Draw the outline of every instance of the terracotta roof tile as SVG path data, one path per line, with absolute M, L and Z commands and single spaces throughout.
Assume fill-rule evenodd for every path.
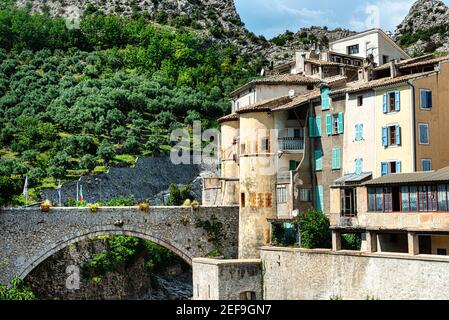
M 291 98 L 288 96 L 281 96 L 283 97 L 279 97 L 267 100 L 254 104 L 246 106 L 237 111 L 238 114 L 254 112 L 267 112 L 272 110 L 291 101 Z
M 218 119 L 218 122 L 221 123 L 232 121 L 238 121 L 239 119 L 239 115 L 237 113 L 233 113 L 222 117 Z
M 429 182 L 445 182 L 449 181 L 449 167 L 445 167 L 437 171 L 422 172 L 408 173 L 404 173 L 392 174 L 374 179 L 363 184 L 369 186 L 381 185 L 400 184 L 426 183 Z

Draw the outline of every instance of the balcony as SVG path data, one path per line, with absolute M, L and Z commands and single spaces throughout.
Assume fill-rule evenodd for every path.
M 285 152 L 303 152 L 304 150 L 304 138 L 288 137 L 284 137 L 286 138 L 279 138 L 278 142 L 279 144 L 279 150 Z

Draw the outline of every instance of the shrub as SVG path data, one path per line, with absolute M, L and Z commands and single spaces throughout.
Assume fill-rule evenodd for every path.
M 309 211 L 303 214 L 298 217 L 298 222 L 300 231 L 301 239 L 301 246 L 308 249 L 321 248 L 331 248 L 331 238 L 330 223 L 328 218 L 324 214 L 319 211 L 315 209 L 310 209 Z
M 35 296 L 31 289 L 24 284 L 23 280 L 16 276 L 11 282 L 9 287 L 4 285 L 0 285 L 0 300 L 36 300 Z

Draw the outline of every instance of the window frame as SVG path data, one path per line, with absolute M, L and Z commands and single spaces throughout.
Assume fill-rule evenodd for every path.
M 350 55 L 360 54 L 360 45 L 358 44 L 355 44 L 347 46 L 347 54 Z
M 432 171 L 432 159 L 428 158 L 422 158 L 420 161 L 421 167 L 421 171 L 424 172 Z M 423 164 L 426 160 L 427 161 L 430 163 L 430 169 L 425 171 L 423 165 Z
M 358 95 L 357 98 L 357 107 L 362 107 L 363 105 L 364 100 L 364 96 L 362 95 Z
M 431 89 L 421 88 L 419 89 L 420 95 L 420 110 L 423 111 L 431 111 L 433 107 L 433 92 Z M 425 92 L 426 94 L 426 99 L 428 99 L 427 94 L 430 93 L 431 97 L 431 102 L 432 102 L 430 107 L 423 107 L 422 93 Z M 425 102 L 428 103 L 428 102 L 429 101 Z
M 430 145 L 430 128 L 428 123 L 418 123 L 418 143 L 421 145 Z M 422 127 L 426 127 L 427 142 L 422 142 L 421 139 L 421 129 Z

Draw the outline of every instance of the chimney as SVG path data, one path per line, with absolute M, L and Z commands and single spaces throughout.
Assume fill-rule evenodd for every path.
M 396 61 L 395 60 L 391 60 L 389 63 L 390 67 L 390 77 L 392 78 L 396 78 L 398 75 L 398 70 L 396 65 Z
M 296 52 L 296 73 L 305 73 L 305 65 L 306 53 L 302 51 L 298 52 Z

